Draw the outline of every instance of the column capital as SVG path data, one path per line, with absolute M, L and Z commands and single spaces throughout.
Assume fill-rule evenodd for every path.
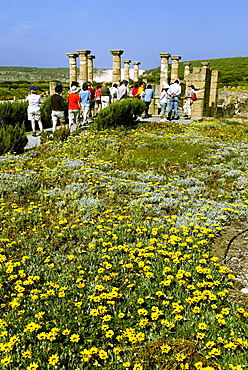
M 77 58 L 79 55 L 76 53 L 67 53 L 66 55 L 70 58 Z
M 201 64 L 203 67 L 207 67 L 209 64 L 209 62 L 201 62 Z
M 167 59 L 172 55 L 169 53 L 159 53 L 160 57 L 163 58 L 167 58 Z
M 88 59 L 92 60 L 96 58 L 95 55 L 88 55 L 88 57 L 87 55 Z
M 142 62 L 135 61 L 131 64 L 139 66 L 141 63 Z
M 110 53 L 115 56 L 115 55 L 119 56 L 123 54 L 125 52 L 122 50 L 110 50 Z
M 191 66 L 191 62 L 184 62 L 184 66 Z
M 90 50 L 77 50 L 77 53 L 80 55 L 88 56 L 91 52 Z
M 181 58 L 181 56 L 172 56 L 171 54 L 170 58 L 173 60 L 179 61 Z
M 121 61 L 125 64 L 130 64 L 131 62 L 131 60 L 123 60 Z

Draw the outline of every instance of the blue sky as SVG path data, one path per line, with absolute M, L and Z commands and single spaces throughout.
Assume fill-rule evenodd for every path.
M 248 10 L 248 0 L 69 0 L 43 0 L 39 1 L 31 0 L 0 0 L 0 66 L 58 67 L 68 67 L 70 61 L 65 54 L 88 48 L 95 57 L 94 67 L 101 68 L 112 68 L 112 56 L 108 50 L 113 49 L 121 49 L 125 51 L 121 58 L 141 62 L 140 68 L 145 69 L 155 68 L 160 65 L 159 53 L 164 52 L 182 56 L 182 61 L 191 60 L 243 56 L 248 56 L 248 24 L 247 20 Z

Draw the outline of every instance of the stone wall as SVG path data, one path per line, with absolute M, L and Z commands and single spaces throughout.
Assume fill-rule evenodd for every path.
M 217 111 L 216 116 L 218 118 L 231 118 L 235 116 L 235 118 L 242 118 L 247 119 L 248 117 L 248 92 L 246 91 L 241 92 L 229 91 L 224 91 L 226 90 L 219 92 L 218 99 Z

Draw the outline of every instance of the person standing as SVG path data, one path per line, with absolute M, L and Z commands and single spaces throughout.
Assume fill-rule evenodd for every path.
M 166 118 L 167 115 L 166 114 L 168 98 L 168 93 L 169 85 L 167 84 L 166 83 L 162 89 L 160 99 L 160 105 L 161 109 L 160 113 L 161 121 L 167 121 Z
M 88 89 L 90 92 L 91 93 L 90 98 L 90 104 L 89 113 L 89 117 L 92 117 L 94 113 L 95 96 L 95 90 L 92 86 L 91 82 L 88 82 Z
M 191 117 L 191 107 L 193 103 L 196 99 L 195 89 L 194 85 L 189 85 L 190 90 L 187 93 L 185 97 L 186 100 L 185 103 L 183 107 L 185 116 L 184 115 L 185 119 L 190 119 Z
M 79 125 L 80 113 L 80 97 L 77 92 L 78 89 L 77 86 L 72 86 L 70 90 L 70 94 L 69 94 L 67 99 L 68 101 L 68 113 L 69 123 L 69 127 L 70 129 L 73 123 L 77 124 L 76 125 L 76 127 L 77 129 Z
M 132 96 L 133 98 L 137 98 L 137 95 L 139 87 L 139 83 L 137 82 L 136 81 L 132 90 Z
M 117 97 L 118 87 L 117 89 L 117 84 L 113 84 L 112 88 L 111 86 L 110 89 L 111 103 L 114 103 L 116 101 Z
M 117 101 L 119 101 L 123 100 L 127 98 L 128 94 L 127 88 L 128 82 L 127 80 L 123 80 L 121 83 L 119 89 L 118 87 L 117 96 Z
M 173 84 L 171 84 L 168 90 L 168 94 L 170 97 L 170 103 L 168 115 L 168 120 L 171 120 L 172 112 L 174 109 L 174 119 L 177 120 L 179 119 L 178 112 L 178 100 L 181 93 L 181 87 L 179 83 L 179 82 L 178 78 Z
M 106 108 L 110 103 L 110 91 L 107 85 L 107 82 L 103 82 L 103 86 L 101 88 L 101 97 L 102 109 Z
M 84 126 L 87 120 L 87 116 L 90 108 L 90 99 L 91 93 L 88 89 L 88 87 L 87 83 L 83 83 L 83 85 L 82 89 L 79 94 L 81 102 L 81 111 L 83 115 L 83 119 L 82 126 Z
M 148 110 L 149 112 L 149 107 L 153 97 L 154 91 L 152 88 L 151 84 L 147 85 L 147 87 L 144 92 L 144 101 L 146 105 L 145 114 L 145 118 L 148 118 L 149 117 Z
M 101 83 L 97 83 L 96 89 L 95 92 L 95 99 L 97 107 L 97 111 L 96 115 L 97 114 L 100 112 L 101 108 Z
M 62 127 L 65 127 L 65 115 L 64 110 L 66 105 L 65 101 L 62 96 L 62 86 L 61 84 L 57 84 L 55 88 L 55 94 L 51 96 L 51 100 L 52 116 L 51 114 L 53 124 L 52 131 L 53 132 L 55 132 L 58 121 L 60 122 Z
M 144 96 L 144 91 L 146 86 L 144 82 L 140 82 L 139 85 L 137 92 L 136 97 L 143 100 Z
M 29 94 L 26 98 L 26 102 L 28 102 L 28 107 L 27 111 L 28 115 L 28 120 L 32 121 L 31 122 L 32 132 L 33 130 L 32 136 L 36 136 L 36 131 L 35 124 L 37 120 L 40 131 L 40 135 L 42 133 L 43 129 L 42 123 L 41 120 L 40 101 L 40 95 L 37 95 L 36 88 L 35 86 L 31 86 L 30 89 Z

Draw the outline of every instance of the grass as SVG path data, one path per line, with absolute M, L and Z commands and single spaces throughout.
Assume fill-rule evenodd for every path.
M 213 121 L 188 124 L 163 124 L 145 123 L 134 129 L 125 131 L 78 132 L 62 142 L 48 142 L 19 156 L 7 155 L 0 157 L 0 232 L 0 298 L 1 302 L 0 335 L 0 364 L 3 369 L 65 369 L 75 370 L 100 368 L 105 370 L 120 369 L 144 370 L 167 369 L 239 370 L 246 368 L 248 342 L 247 307 L 229 299 L 229 293 L 236 290 L 235 275 L 211 253 L 212 242 L 228 221 L 248 218 L 248 179 L 246 167 L 248 143 L 244 125 Z

